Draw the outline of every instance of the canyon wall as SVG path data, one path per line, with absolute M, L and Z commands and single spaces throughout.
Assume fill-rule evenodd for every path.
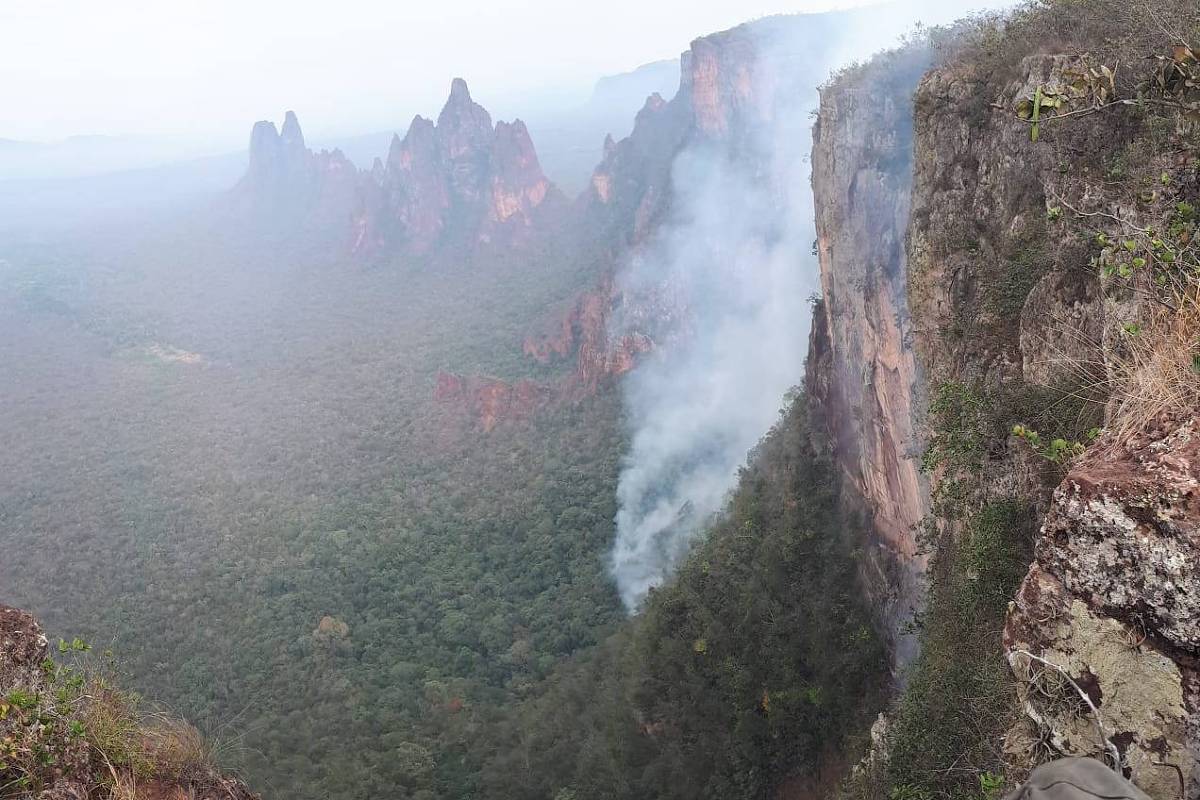
M 822 91 L 818 122 L 814 128 L 813 177 L 822 296 L 814 317 L 805 382 L 816 422 L 821 425 L 856 504 L 868 510 L 875 539 L 865 553 L 865 582 L 890 638 L 897 668 L 911 661 L 917 645 L 907 626 L 921 605 L 926 557 L 917 545 L 917 528 L 928 510 L 928 489 L 918 461 L 922 447 L 917 426 L 922 403 L 922 375 L 911 346 L 912 324 L 906 297 L 906 257 L 904 239 L 908 220 L 912 166 L 911 95 L 928 62 L 928 52 L 919 48 L 851 71 Z
M 1154 798 L 1199 796 L 1200 717 L 1195 563 L 1200 555 L 1200 468 L 1195 451 L 1197 413 L 1189 351 L 1173 351 L 1188 321 L 1177 317 L 1195 286 L 1173 265 L 1192 244 L 1199 187 L 1196 131 L 1187 100 L 1196 55 L 1147 28 L 1124 27 L 1125 39 L 1104 38 L 1113 21 L 1090 7 L 1069 13 L 1035 8 L 1002 27 L 958 30 L 942 39 L 926 74 L 912 46 L 841 74 L 823 92 L 813 160 L 823 291 L 813 329 L 807 383 L 835 458 L 873 519 L 878 540 L 875 596 L 927 604 L 912 678 L 920 690 L 903 690 L 859 778 L 893 758 L 877 788 L 969 789 L 986 772 L 1017 782 L 1038 762 L 1067 754 L 1108 759 Z M 900 636 L 896 653 L 901 664 L 917 653 L 917 641 Z M 1067 55 L 1044 51 L 1055 35 Z M 957 635 L 975 650 L 954 649 Z M 1139 64 L 1118 76 L 1116 64 Z

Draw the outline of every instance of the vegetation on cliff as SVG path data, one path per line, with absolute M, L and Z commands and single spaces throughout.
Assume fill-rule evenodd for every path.
M 768 798 L 788 780 L 808 778 L 877 710 L 886 674 L 886 657 L 864 602 L 852 553 L 861 536 L 861 523 L 842 508 L 836 469 L 812 446 L 806 399 L 799 395 L 753 453 L 728 506 L 669 584 L 651 594 L 642 613 L 598 648 L 555 673 L 544 692 L 520 706 L 501 727 L 480 786 L 484 796 L 516 798 Z
M 111 652 L 96 656 L 82 639 L 59 640 L 53 656 L 39 623 L 26 613 L 0 605 L 0 797 L 26 798 L 34 796 L 48 800 L 154 800 L 182 795 L 203 800 L 255 800 L 242 782 L 221 774 L 212 745 L 192 726 L 166 713 L 146 711 L 138 697 L 120 687 L 114 676 Z
M 919 354 L 931 387 L 925 467 L 933 479 L 932 511 L 925 530 L 931 553 L 929 604 L 919 623 L 922 650 L 873 761 L 856 775 L 848 790 L 857 797 L 974 798 L 1022 777 L 1033 764 L 1063 752 L 1088 754 L 1095 737 L 1059 737 L 1052 715 L 1024 718 L 1018 700 L 1032 676 L 1012 671 L 1003 631 L 1035 549 L 1037 525 L 1071 462 L 1094 440 L 1110 445 L 1164 413 L 1195 413 L 1200 383 L 1194 240 L 1200 149 L 1195 43 L 1200 40 L 1200 11 L 1192 4 L 1160 0 L 1131 4 L 1102 0 L 1047 0 L 963 34 L 922 82 L 915 101 L 916 142 L 913 214 L 908 228 L 909 292 Z M 1185 749 L 1181 730 L 1158 740 L 1126 719 L 1117 745 L 1136 765 L 1151 765 Z M 1175 785 L 1175 777 L 1156 766 L 1134 779 Z M 1101 712 L 1120 721 L 1119 703 Z M 1137 763 L 1134 753 L 1144 745 L 1147 759 Z

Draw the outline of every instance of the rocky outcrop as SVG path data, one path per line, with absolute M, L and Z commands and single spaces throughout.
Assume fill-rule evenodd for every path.
M 918 414 L 922 411 L 923 378 L 911 347 L 912 325 L 906 294 L 907 263 L 904 242 L 908 221 L 912 164 L 911 95 L 928 62 L 923 50 L 883 59 L 846 75 L 822 91 L 818 125 L 814 127 L 813 180 L 822 302 L 816 306 L 805 382 L 815 420 L 825 429 L 834 457 L 862 505 L 869 510 L 878 547 L 869 553 L 871 574 L 866 582 L 889 632 L 898 667 L 915 655 L 915 639 L 903 631 L 922 602 L 926 556 L 918 552 L 917 529 L 928 510 L 928 488 L 919 464 Z M 710 123 L 719 129 L 722 117 Z
M 281 131 L 270 121 L 258 121 L 252 129 L 247 172 L 232 192 L 231 205 L 235 212 L 255 223 L 278 227 L 302 227 L 331 236 L 341 236 L 347 226 L 359 192 L 359 177 L 356 167 L 338 150 L 315 153 L 307 148 L 297 117 L 292 111 L 287 111 Z
M 541 170 L 529 132 L 521 121 L 493 123 L 487 111 L 472 99 L 465 81 L 454 79 L 449 97 L 436 122 L 416 116 L 404 137 L 394 136 L 386 161 L 377 161 L 369 171 L 360 171 L 338 151 L 314 153 L 306 147 L 296 116 L 289 111 L 281 132 L 270 122 L 258 122 L 252 131 L 249 168 L 233 194 L 234 206 L 253 218 L 296 229 L 317 227 L 356 257 L 376 259 L 404 255 L 424 256 L 444 246 L 470 250 L 485 244 L 516 246 L 533 237 L 536 225 L 553 229 L 557 213 L 564 211 L 566 203 Z
M 23 790 L 10 796 L 43 800 L 86 800 L 90 798 L 134 797 L 155 800 L 190 798 L 197 800 L 260 800 L 240 780 L 221 774 L 202 754 L 198 733 L 188 725 L 160 716 L 142 721 L 132 704 L 107 680 L 89 674 L 86 668 L 70 666 L 52 659 L 44 629 L 31 614 L 0 605 L 0 740 L 5 748 L 0 763 L 0 787 Z M 85 646 L 77 641 L 58 649 L 72 652 Z M 101 753 L 97 740 L 110 749 Z
M 597 288 L 581 293 L 564 313 L 550 319 L 542 333 L 528 335 L 523 344 L 524 354 L 543 365 L 574 358 L 575 366 L 569 389 L 591 393 L 607 381 L 625 374 L 635 366 L 639 356 L 652 350 L 655 345 L 652 337 L 639 329 L 615 333 L 609 330 L 609 314 L 616 295 L 610 280 L 605 279 Z
M 564 207 L 565 201 L 543 174 L 529 133 L 522 121 L 493 123 L 487 111 L 473 100 L 463 79 L 454 79 L 449 98 L 435 123 L 420 117 L 415 118 L 404 138 L 394 138 L 386 163 L 372 172 L 353 223 L 352 252 L 365 256 L 401 252 L 424 254 L 441 245 L 513 244 L 529 237 L 536 222 L 550 222 L 554 211 Z
M 604 158 L 594 171 L 590 186 L 580 199 L 587 226 L 603 238 L 618 244 L 630 244 L 640 241 L 663 212 L 670 187 L 670 169 L 675 156 L 683 146 L 689 131 L 689 109 L 678 95 L 669 102 L 654 93 L 636 116 L 633 133 L 619 142 L 605 141 Z
M 12 687 L 30 687 L 40 685 L 44 678 L 41 673 L 41 664 L 49 652 L 47 639 L 40 625 L 33 616 L 21 610 L 0 606 L 0 696 Z
M 1200 429 L 1195 415 L 1155 419 L 1129 439 L 1101 441 L 1086 452 L 1056 491 L 1039 538 L 1036 559 L 1011 608 L 1003 636 L 1011 663 L 1021 678 L 1021 698 L 1032 728 L 1025 738 L 1049 738 L 1057 751 L 1067 754 L 1102 755 L 1102 737 L 1114 743 L 1132 779 L 1152 797 L 1196 796 L 1200 789 L 1200 592 Z M 1057 666 L 1088 692 L 1103 732 L 1098 732 L 1097 719 L 1045 688 L 1059 676 L 1028 656 L 1032 653 Z
M 456 412 L 460 417 L 472 420 L 483 433 L 490 433 L 500 422 L 526 420 L 556 396 L 553 389 L 527 379 L 510 382 L 494 378 L 475 376 L 464 376 L 441 371 L 435 378 L 434 400 Z
M 1039 564 L 1062 580 L 1067 589 L 1107 615 L 1136 622 L 1171 648 L 1200 656 L 1200 434 L 1197 417 L 1154 419 L 1147 428 L 1126 441 L 1099 444 L 1084 455 L 1055 493 L 1054 503 L 1043 527 L 1037 553 Z
M 671 170 L 676 155 L 690 144 L 712 143 L 720 150 L 756 157 L 761 142 L 754 141 L 764 122 L 773 115 L 777 87 L 787 80 L 779 75 L 796 75 L 817 64 L 829 43 L 820 37 L 829 21 L 825 15 L 805 15 L 797 17 L 769 18 L 695 40 L 681 56 L 680 88 L 670 100 L 652 93 L 636 117 L 632 134 L 619 142 L 605 141 L 604 157 L 593 173 L 591 184 L 580 199 L 592 227 L 625 244 L 639 243 L 670 208 Z M 789 39 L 788 63 L 781 62 L 773 43 Z M 797 59 L 801 41 L 810 47 Z M 809 81 L 816 70 L 810 68 L 803 79 Z
M 554 333 L 526 341 L 526 351 L 543 360 L 575 346 L 579 357 L 578 372 L 582 385 L 593 385 L 631 369 L 639 354 L 652 350 L 674 336 L 685 336 L 689 313 L 675 298 L 684 294 L 666 282 L 642 291 L 631 291 L 613 278 L 621 266 L 654 246 L 653 236 L 675 213 L 673 171 L 682 152 L 702 154 L 699 158 L 735 165 L 747 175 L 754 175 L 781 197 L 789 191 L 792 177 L 771 161 L 777 145 L 764 133 L 770 123 L 791 115 L 808 114 L 804 98 L 812 92 L 813 75 L 821 74 L 834 44 L 829 32 L 848 18 L 834 13 L 767 18 L 695 40 L 682 56 L 679 90 L 669 100 L 652 93 L 637 116 L 631 135 L 619 141 L 605 140 L 603 159 L 594 171 L 589 188 L 577 199 L 576 210 L 586 247 L 606 253 L 602 279 L 568 313 L 547 325 Z

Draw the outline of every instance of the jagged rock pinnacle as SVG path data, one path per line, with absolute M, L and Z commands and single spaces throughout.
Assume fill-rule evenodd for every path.
M 290 110 L 286 112 L 285 118 L 280 135 L 284 147 L 290 150 L 295 149 L 301 150 L 305 148 L 304 138 L 297 118 L 294 112 Z
M 450 99 L 451 103 L 456 100 L 460 101 L 471 102 L 471 97 L 470 92 L 466 82 L 463 78 L 457 77 L 452 80 L 451 86 Z

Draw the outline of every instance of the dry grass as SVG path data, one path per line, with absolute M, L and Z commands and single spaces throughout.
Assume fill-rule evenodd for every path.
M 1114 362 L 1111 379 L 1113 392 L 1108 430 L 1119 441 L 1124 441 L 1142 429 L 1147 421 L 1169 412 L 1184 410 L 1200 410 L 1200 277 L 1190 280 L 1186 290 L 1175 294 L 1173 308 L 1161 307 L 1154 309 L 1137 334 L 1130 336 L 1126 354 Z
M 137 695 L 118 688 L 112 676 L 111 664 L 84 659 L 81 667 L 47 666 L 47 683 L 23 694 L 19 704 L 2 702 L 17 695 L 14 691 L 0 697 L 8 727 L 0 726 L 0 763 L 0 798 L 24 797 L 27 791 L 40 791 L 62 781 L 89 787 L 89 796 L 117 800 L 163 800 L 195 787 L 207 786 L 222 780 L 212 746 L 196 728 L 165 712 L 144 712 Z
M 1056 389 L 1063 394 L 1062 401 L 1074 400 L 1088 404 L 1107 405 L 1105 430 L 1112 441 L 1123 442 L 1137 435 L 1148 422 L 1169 413 L 1191 410 L 1200 412 L 1200 280 L 1199 276 L 1183 290 L 1174 292 L 1167 304 L 1143 303 L 1150 310 L 1140 317 L 1136 333 L 1125 333 L 1121 349 L 1101 355 L 1102 343 L 1091 340 L 1081 331 L 1063 327 L 1060 332 L 1075 339 L 1081 351 L 1097 353 L 1094 358 L 1081 357 L 1078 351 L 1068 352 L 1042 341 L 1052 355 L 1045 361 L 1077 387 L 1069 391 Z
M 143 754 L 147 762 L 152 765 L 156 777 L 183 782 L 203 780 L 217 771 L 213 751 L 205 737 L 193 726 L 181 720 L 159 715 L 144 725 L 141 732 Z

